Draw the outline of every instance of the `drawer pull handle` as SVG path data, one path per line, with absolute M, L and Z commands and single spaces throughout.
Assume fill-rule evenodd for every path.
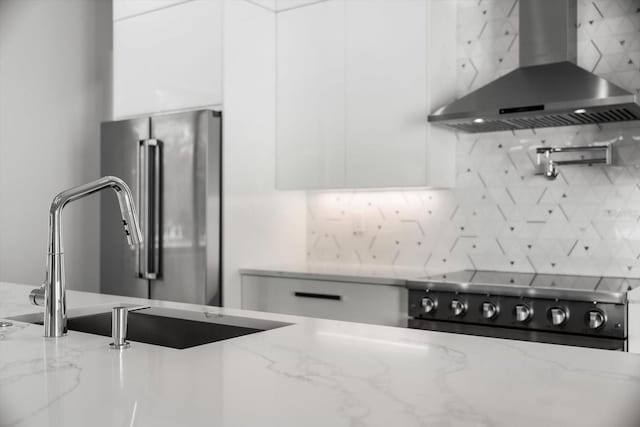
M 311 298 L 320 299 L 331 300 L 340 301 L 342 300 L 342 296 L 338 295 L 324 294 L 315 293 L 303 292 L 296 292 L 298 291 L 294 292 L 294 296 L 304 298 Z

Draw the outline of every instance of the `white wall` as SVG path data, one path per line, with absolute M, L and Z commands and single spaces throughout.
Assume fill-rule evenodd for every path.
M 0 280 L 37 285 L 44 280 L 49 206 L 54 195 L 65 188 L 98 178 L 99 162 L 99 122 L 109 117 L 110 101 L 111 2 L 78 0 L 53 1 L 45 0 L 0 0 Z M 99 224 L 98 197 L 93 197 L 66 207 L 63 221 L 68 285 L 71 289 L 98 290 Z
M 224 220 L 223 237 L 224 241 L 223 290 L 225 305 L 239 308 L 241 296 L 239 268 L 275 264 L 304 262 L 305 258 L 306 202 L 305 194 L 300 192 L 279 192 L 275 189 L 275 15 L 272 11 L 245 1 L 227 0 L 225 4 L 223 48 L 223 127 L 224 131 L 223 148 Z

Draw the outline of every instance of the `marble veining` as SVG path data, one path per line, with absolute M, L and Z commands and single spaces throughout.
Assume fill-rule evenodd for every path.
M 110 338 L 72 332 L 62 339 L 43 339 L 41 326 L 18 323 L 0 333 L 0 426 L 233 426 L 435 426 L 538 426 L 542 425 L 637 426 L 640 422 L 640 357 L 631 354 L 413 330 L 183 304 L 151 301 L 151 305 L 197 310 L 216 315 L 221 314 L 262 318 L 293 323 L 287 327 L 185 350 L 177 350 L 136 343 L 128 351 L 118 352 L 107 349 Z M 28 286 L 0 284 L 0 318 L 35 311 L 27 302 Z M 148 303 L 144 300 L 69 291 L 70 307 L 126 302 Z

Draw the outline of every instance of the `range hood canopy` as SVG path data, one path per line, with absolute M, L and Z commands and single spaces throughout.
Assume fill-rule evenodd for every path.
M 640 119 L 640 107 L 636 95 L 575 65 L 577 40 L 576 0 L 520 0 L 520 68 L 509 73 L 438 110 L 428 117 L 428 121 L 462 131 L 472 133 L 627 121 Z

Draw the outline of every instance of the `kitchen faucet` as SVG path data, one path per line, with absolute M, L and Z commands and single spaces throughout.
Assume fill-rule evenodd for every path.
M 610 165 L 612 156 L 612 147 L 610 143 L 600 143 L 586 146 L 565 146 L 553 147 L 545 146 L 536 148 L 537 162 L 536 175 L 544 175 L 547 179 L 552 180 L 556 179 L 558 172 L 557 165 L 584 165 L 601 164 Z M 565 158 L 562 160 L 552 160 L 550 156 L 554 153 L 577 153 L 574 158 Z M 591 153 L 587 157 L 586 153 Z
M 135 207 L 130 189 L 124 181 L 119 178 L 111 176 L 106 176 L 92 182 L 65 190 L 54 197 L 50 207 L 49 216 L 49 234 L 47 272 L 44 284 L 30 293 L 30 300 L 33 305 L 44 306 L 44 337 L 61 337 L 67 333 L 66 296 L 61 226 L 61 212 L 68 203 L 79 199 L 107 188 L 113 189 L 116 193 L 121 213 L 124 230 L 131 249 L 135 250 L 142 242 L 142 237 L 139 227 Z

